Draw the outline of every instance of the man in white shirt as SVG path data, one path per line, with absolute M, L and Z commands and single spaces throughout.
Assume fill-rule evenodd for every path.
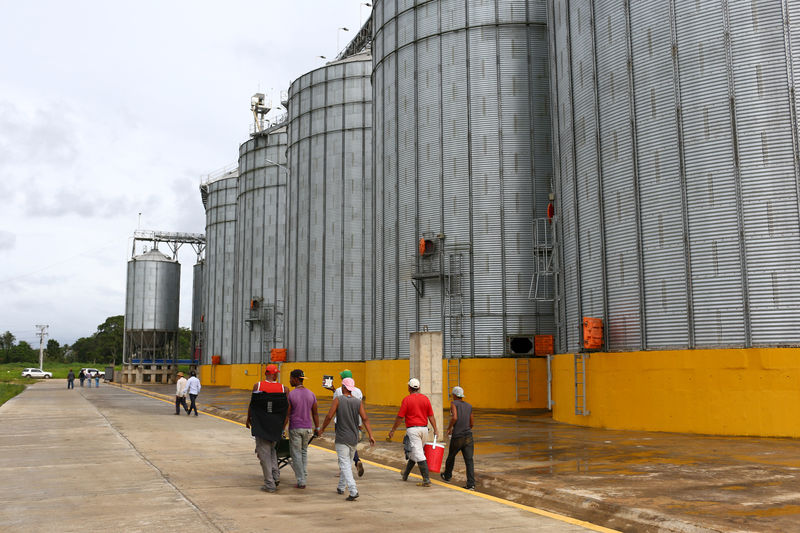
M 186 388 L 186 392 L 189 396 L 190 400 L 190 405 L 189 410 L 186 414 L 191 414 L 192 410 L 194 410 L 195 416 L 198 416 L 196 405 L 196 399 L 200 391 L 201 387 L 200 380 L 196 377 L 196 373 L 194 370 L 190 372 L 190 377 L 187 381 Z
M 180 415 L 180 407 L 182 405 L 188 416 L 189 412 L 186 401 L 186 395 L 187 381 L 185 377 L 183 372 L 177 372 L 178 379 L 176 385 L 175 415 Z
M 353 460 L 355 464 L 359 477 L 362 477 L 364 473 L 364 469 L 363 464 L 360 460 L 357 450 L 354 453 Z M 354 387 L 351 392 L 352 396 L 364 402 L 364 397 L 362 392 L 358 387 Z M 334 390 L 333 387 L 325 387 L 329 390 L 334 392 L 333 400 L 343 395 L 341 386 Z M 348 368 L 340 372 L 340 379 L 351 378 L 352 380 L 352 373 Z M 359 416 L 358 424 L 359 422 L 359 437 L 361 434 L 361 424 L 362 422 Z M 336 422 L 336 418 L 334 416 L 334 423 Z

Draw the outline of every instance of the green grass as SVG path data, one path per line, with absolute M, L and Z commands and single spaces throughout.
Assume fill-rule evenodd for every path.
M 4 403 L 23 391 L 25 388 L 25 386 L 21 384 L 9 383 L 0 383 L 0 405 L 4 404 Z
M 0 364 L 0 383 L 5 382 L 32 383 L 39 380 L 25 378 L 21 378 L 21 373 L 24 368 L 38 368 L 38 360 L 34 362 L 18 363 L 10 363 Z M 105 364 L 96 364 L 83 362 L 61 363 L 57 363 L 45 362 L 43 370 L 53 373 L 53 379 L 66 379 L 69 369 L 73 369 L 76 375 L 76 379 L 81 368 L 95 368 L 104 371 L 106 366 Z M 122 370 L 122 365 L 116 365 L 115 370 Z

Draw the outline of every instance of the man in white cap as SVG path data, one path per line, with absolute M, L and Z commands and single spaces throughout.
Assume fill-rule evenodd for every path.
M 431 486 L 428 467 L 423 446 L 428 437 L 428 421 L 432 425 L 435 439 L 438 435 L 438 430 L 432 407 L 429 399 L 419 392 L 420 384 L 419 379 L 413 378 L 408 381 L 408 395 L 402 401 L 400 409 L 386 440 L 391 440 L 395 430 L 400 423 L 405 421 L 406 429 L 406 436 L 409 442 L 408 462 L 402 474 L 402 480 L 406 481 L 415 463 L 419 466 L 423 481 L 417 485 L 427 487 Z
M 464 390 L 459 386 L 453 387 L 450 411 L 451 417 L 446 433 L 450 439 L 448 454 L 445 465 L 445 470 L 441 474 L 442 480 L 449 481 L 452 475 L 455 459 L 459 451 L 461 452 L 465 463 L 467 480 L 466 489 L 475 491 L 474 464 L 473 460 L 474 442 L 472 432 L 473 420 L 472 406 L 464 400 Z
M 335 398 L 319 432 L 320 436 L 336 415 L 337 419 L 335 427 L 335 449 L 337 453 L 340 472 L 337 494 L 344 494 L 345 486 L 350 490 L 346 501 L 354 501 L 359 495 L 353 474 L 351 464 L 359 438 L 359 416 L 368 434 L 371 447 L 375 444 L 370 424 L 363 404 L 360 399 L 354 397 L 352 393 L 355 388 L 355 383 L 352 378 L 348 377 L 342 380 L 342 395 Z

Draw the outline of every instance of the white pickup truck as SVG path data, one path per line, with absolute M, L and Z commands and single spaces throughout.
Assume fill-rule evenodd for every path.
M 104 378 L 105 372 L 99 370 L 95 368 L 82 368 L 81 370 L 84 374 L 86 376 L 92 378 L 99 375 L 99 377 Z

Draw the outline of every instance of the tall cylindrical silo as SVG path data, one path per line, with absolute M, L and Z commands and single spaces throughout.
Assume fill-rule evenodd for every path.
M 172 359 L 176 356 L 179 313 L 180 275 L 180 264 L 157 250 L 153 249 L 134 257 L 128 262 L 127 275 L 125 323 L 126 349 L 132 360 Z
M 270 349 L 283 346 L 283 307 L 285 271 L 286 163 L 287 134 L 285 125 L 278 125 L 255 135 L 240 147 L 239 164 L 238 213 L 236 256 L 237 281 L 235 305 L 235 328 L 237 333 L 234 363 L 262 363 L 268 361 Z
M 200 259 L 193 267 L 192 315 L 191 342 L 191 353 L 192 359 L 201 360 L 202 356 L 204 315 L 204 306 L 203 302 L 204 288 L 204 260 Z
M 228 364 L 234 361 L 234 318 L 235 256 L 237 216 L 238 169 L 211 179 L 200 187 L 206 211 L 206 244 L 203 287 L 204 285 L 204 329 L 203 364 L 210 364 L 212 356 L 220 356 L 223 363 Z
M 380 0 L 374 3 L 373 71 L 375 178 L 375 280 L 376 358 L 408 357 L 408 333 L 424 328 L 444 331 L 446 357 L 498 357 L 515 354 L 511 346 L 513 338 L 554 333 L 553 303 L 531 299 L 528 292 L 534 279 L 533 219 L 546 218 L 552 176 L 546 5 L 544 0 L 503 1 L 499 0 L 436 0 L 417 2 L 406 0 Z
M 800 76 L 800 27 L 789 22 L 800 19 L 800 4 L 767 0 L 739 2 L 685 0 L 620 2 L 607 0 L 549 0 L 554 55 L 551 67 L 555 132 L 555 158 L 562 276 L 559 338 L 561 351 L 581 350 L 580 317 L 604 318 L 607 351 L 680 348 L 800 345 L 800 329 L 794 325 L 800 310 L 800 174 L 795 80 Z
M 298 361 L 359 360 L 372 359 L 372 197 L 371 174 L 372 148 L 372 91 L 370 81 L 372 63 L 370 54 L 361 53 L 329 64 L 304 75 L 293 82 L 289 91 L 289 165 L 291 172 L 288 189 L 288 228 L 287 285 L 292 288 L 286 299 L 286 345 L 290 359 Z

